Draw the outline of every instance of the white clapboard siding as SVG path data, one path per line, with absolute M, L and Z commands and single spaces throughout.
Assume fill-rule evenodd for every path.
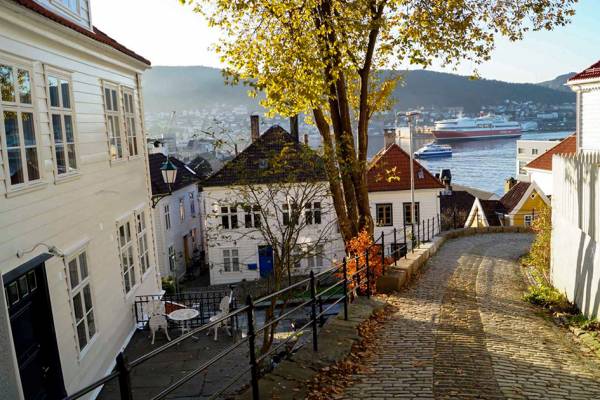
M 594 89 L 590 90 L 582 91 L 581 106 L 581 127 L 581 148 L 584 150 L 600 150 L 600 89 Z

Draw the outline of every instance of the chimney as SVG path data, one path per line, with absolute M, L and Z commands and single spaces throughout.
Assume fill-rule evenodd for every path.
M 504 184 L 504 192 L 506 193 L 512 189 L 515 185 L 518 182 L 512 177 L 508 179 L 507 179 Z
M 308 134 L 305 133 L 304 136 L 304 144 L 308 146 L 309 144 L 309 138 Z
M 291 117 L 290 118 L 290 133 L 293 138 L 298 142 L 299 142 L 299 131 L 298 116 L 297 114 Z
M 252 115 L 250 116 L 251 126 L 251 141 L 252 143 L 256 141 L 260 136 L 259 127 L 259 116 L 257 115 Z
M 384 149 L 388 148 L 396 142 L 395 137 L 396 135 L 395 128 L 388 128 L 384 129 Z

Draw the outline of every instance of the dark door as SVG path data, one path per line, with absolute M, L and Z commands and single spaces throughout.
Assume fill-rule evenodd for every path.
M 258 247 L 259 260 L 259 267 L 260 277 L 263 278 L 269 277 L 272 273 L 273 269 L 273 250 L 271 246 L 264 245 Z
M 44 264 L 42 263 L 15 277 L 10 278 L 5 283 L 5 290 L 10 319 L 14 345 L 24 395 L 26 400 L 59 399 L 66 395 L 60 363 L 46 280 Z

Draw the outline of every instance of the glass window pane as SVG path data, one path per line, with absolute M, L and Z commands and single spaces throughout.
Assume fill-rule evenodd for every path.
M 19 301 L 19 294 L 16 282 L 12 282 L 14 283 L 9 284 L 7 290 L 8 300 L 10 305 L 12 305 Z
M 112 99 L 113 109 L 114 111 L 118 111 L 117 94 L 118 93 L 114 90 L 111 90 Z
M 59 96 L 59 91 L 58 87 L 59 83 L 58 84 L 58 79 L 53 77 L 48 77 L 49 93 L 50 99 L 50 103 L 51 107 L 60 107 Z
M 3 115 L 4 115 L 4 123 L 6 139 L 7 147 L 16 147 L 20 146 L 19 129 L 18 127 L 17 112 L 5 111 Z
M 31 93 L 31 86 L 30 75 L 28 71 L 19 69 L 18 72 L 18 80 L 19 92 L 20 102 L 24 104 L 32 104 Z
M 79 283 L 78 270 L 77 265 L 77 261 L 78 260 L 74 259 L 68 263 L 69 275 L 71 284 L 71 288 L 72 288 L 76 287 Z
M 35 146 L 36 144 L 35 131 L 34 126 L 33 113 L 23 112 L 21 115 L 22 124 L 24 140 L 25 146 Z
M 34 271 L 30 271 L 28 274 L 28 284 L 31 292 L 37 288 L 37 283 L 35 273 Z
M 81 321 L 77 326 L 77 331 L 79 346 L 80 350 L 84 348 L 87 344 L 87 339 L 85 325 L 84 321 Z
M 19 184 L 24 182 L 24 177 L 21 156 L 20 149 L 14 149 L 12 150 L 8 150 L 9 171 L 11 179 L 11 184 L 14 185 Z
M 68 115 L 65 115 L 64 118 L 65 133 L 66 137 L 66 142 L 71 143 L 75 142 L 74 141 L 73 129 L 72 116 Z
M 12 67 L 0 64 L 0 87 L 1 99 L 2 101 L 13 102 L 15 101 L 14 82 L 13 70 Z
M 83 280 L 87 278 L 88 274 L 87 262 L 86 253 L 83 253 L 79 255 L 78 260 L 79 258 L 80 274 L 82 280 Z
M 93 312 L 90 312 L 87 316 L 87 322 L 89 334 L 89 337 L 92 338 L 96 332 L 95 323 Z
M 77 169 L 76 161 L 75 146 L 74 144 L 70 144 L 68 145 L 67 146 L 68 156 L 69 170 L 72 171 Z
M 28 294 L 29 290 L 28 291 L 27 277 L 24 275 L 18 279 L 18 284 L 19 294 L 22 299 L 24 297 Z
M 86 312 L 89 312 L 92 308 L 92 300 L 91 293 L 89 285 L 86 285 L 83 290 L 84 297 L 84 301 L 85 307 Z
M 81 297 L 81 293 L 80 292 L 76 294 L 75 294 L 73 298 L 74 311 L 76 319 L 77 322 L 81 320 L 82 319 L 84 315 L 83 310 L 83 306 Z
M 66 173 L 67 169 L 66 166 L 65 149 L 64 145 L 59 145 L 61 146 L 55 146 L 55 151 L 57 170 L 58 174 L 61 174 Z
M 57 114 L 53 114 L 52 117 L 52 123 L 54 140 L 55 144 L 60 144 L 63 142 L 62 129 L 62 120 L 61 115 Z
M 104 94 L 105 106 L 107 110 L 112 110 L 111 103 L 111 101 L 110 90 L 107 88 L 104 89 Z
M 129 109 L 132 114 L 134 112 L 133 103 L 133 96 L 131 95 L 127 96 L 129 97 Z
M 61 87 L 62 105 L 63 108 L 71 108 L 70 103 L 70 96 L 69 85 L 68 81 L 61 80 L 60 83 Z
M 26 151 L 26 161 L 27 165 L 28 177 L 29 181 L 31 181 L 39 179 L 39 165 L 38 161 L 37 148 L 33 147 L 31 148 L 26 148 L 25 153 Z

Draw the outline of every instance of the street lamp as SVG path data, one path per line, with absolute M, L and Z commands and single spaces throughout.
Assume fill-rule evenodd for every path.
M 172 185 L 175 183 L 177 175 L 177 168 L 170 160 L 168 154 L 166 160 L 160 167 L 161 173 L 164 183 L 166 183 L 168 187 L 168 193 L 159 194 L 152 197 L 152 208 L 155 208 L 159 201 L 163 198 L 172 194 Z

